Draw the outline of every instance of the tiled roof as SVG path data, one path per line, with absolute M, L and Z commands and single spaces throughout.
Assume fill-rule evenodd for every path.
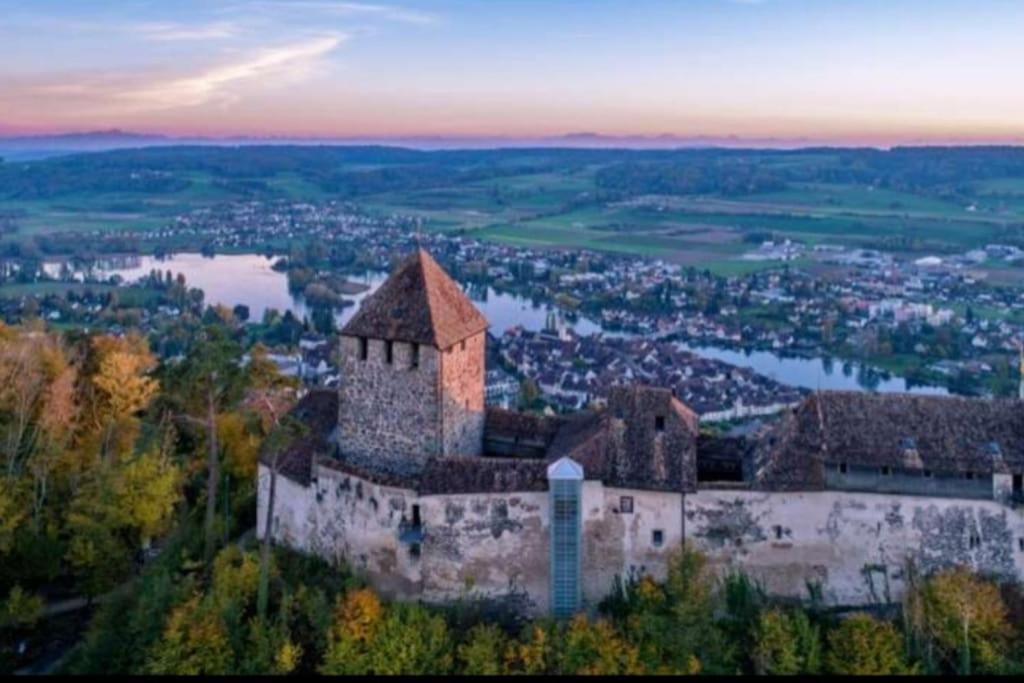
M 344 335 L 426 344 L 443 349 L 487 329 L 489 323 L 461 289 L 425 250 L 419 249 L 401 264 L 373 294 L 363 301 L 357 313 L 340 332 Z
M 333 390 L 313 390 L 306 394 L 293 408 L 289 414 L 305 427 L 305 432 L 299 437 L 288 441 L 278 455 L 277 461 L 280 474 L 305 485 L 308 484 L 311 474 L 311 464 L 318 455 L 327 455 L 333 452 L 333 446 L 330 441 L 330 435 L 337 423 L 338 415 L 338 393 Z M 269 466 L 273 461 L 274 452 L 265 445 L 260 454 L 261 463 Z M 267 439 L 264 444 L 273 444 L 273 439 Z
M 769 488 L 819 488 L 824 485 L 824 463 L 845 463 L 859 466 L 927 469 L 937 473 L 961 473 L 969 471 L 986 474 L 1024 468 L 1024 403 L 1014 400 L 991 400 L 899 394 L 873 394 L 858 392 L 822 392 L 810 396 L 789 414 L 758 446 L 757 460 L 759 484 Z

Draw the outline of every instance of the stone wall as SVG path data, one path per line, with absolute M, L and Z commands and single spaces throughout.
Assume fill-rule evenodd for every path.
M 392 461 L 396 467 L 420 466 L 428 457 L 443 455 L 481 455 L 485 413 L 484 400 L 484 357 L 485 333 L 480 333 L 443 351 L 427 345 L 418 345 L 418 364 L 413 366 L 413 344 L 393 341 L 391 362 L 387 363 L 386 340 L 367 339 L 367 359 L 361 360 L 359 337 L 342 336 L 340 346 L 341 385 L 339 399 L 340 446 L 344 453 L 379 462 Z
M 781 493 L 728 490 L 702 490 L 686 496 L 686 538 L 705 551 L 722 570 L 739 567 L 762 582 L 769 593 L 796 598 L 808 598 L 807 582 L 822 584 L 824 600 L 833 605 L 855 605 L 898 600 L 904 590 L 906 562 L 910 559 L 924 573 L 955 564 L 966 564 L 984 572 L 1006 577 L 1024 576 L 1024 517 L 1009 507 L 989 501 L 829 491 Z
M 360 338 L 342 336 L 339 349 L 341 382 L 339 404 L 340 448 L 347 454 L 378 461 L 394 461 L 397 466 L 422 464 L 428 457 L 438 455 L 441 450 L 438 381 L 441 361 L 439 351 L 423 344 L 418 347 L 418 367 L 412 366 L 413 344 L 393 341 L 391 364 L 386 361 L 386 341 L 368 338 L 368 358 L 360 360 Z
M 472 456 L 480 455 L 482 450 L 485 415 L 485 354 L 486 332 L 481 332 L 440 353 L 442 400 L 442 455 Z
M 446 602 L 462 596 L 484 597 L 533 614 L 542 614 L 548 611 L 550 559 L 549 492 L 418 496 L 413 490 L 381 486 L 325 466 L 316 465 L 314 482 L 307 488 L 279 476 L 273 536 L 285 545 L 335 561 L 344 559 L 388 598 Z M 593 608 L 610 592 L 615 576 L 644 571 L 663 578 L 668 555 L 681 541 L 681 495 L 610 488 L 591 480 L 583 486 L 583 595 L 585 607 Z M 258 520 L 260 534 L 265 520 L 267 469 L 261 465 Z M 414 517 L 414 506 L 418 508 L 422 537 L 402 533 Z M 633 497 L 633 512 L 621 512 L 622 496 Z M 656 545 L 652 534 L 661 530 L 661 544 Z

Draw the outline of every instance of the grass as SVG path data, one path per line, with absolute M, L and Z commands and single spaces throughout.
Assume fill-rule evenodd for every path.
M 489 178 L 459 185 L 404 192 L 385 192 L 353 200 L 365 210 L 382 215 L 400 213 L 422 217 L 429 231 L 467 231 L 475 237 L 533 248 L 582 248 L 661 258 L 706 267 L 726 275 L 778 267 L 779 263 L 742 261 L 738 257 L 751 246 L 742 240 L 747 232 L 771 232 L 812 245 L 822 243 L 875 247 L 888 238 L 905 238 L 909 245 L 899 245 L 908 255 L 962 251 L 1000 239 L 1007 224 L 1024 222 L 1024 178 L 1003 178 L 974 183 L 979 211 L 967 212 L 961 202 L 855 184 L 825 183 L 792 183 L 785 191 L 734 196 L 692 196 L 657 199 L 661 207 L 595 202 L 597 166 L 591 165 Z M 240 184 L 225 183 L 206 171 L 175 171 L 189 186 L 175 192 L 148 195 L 122 192 L 63 196 L 56 200 L 0 201 L 0 213 L 16 213 L 19 231 L 3 239 L 9 241 L 69 231 L 133 232 L 166 225 L 173 216 L 196 208 L 249 197 Z M 253 178 L 268 186 L 271 197 L 317 202 L 334 197 L 294 171 Z M 771 164 L 794 167 L 827 163 L 834 155 L 811 152 L 774 159 Z

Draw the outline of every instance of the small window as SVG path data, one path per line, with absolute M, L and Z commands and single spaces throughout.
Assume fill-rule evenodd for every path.
M 464 339 L 460 344 L 460 351 L 465 351 L 466 349 L 466 343 Z
M 420 347 L 418 343 L 413 343 L 411 347 L 411 353 L 410 364 L 411 368 L 418 368 L 420 360 L 419 358 L 420 352 Z
M 663 432 L 665 429 L 665 416 L 655 416 L 655 430 L 658 432 Z
M 968 480 L 972 480 L 976 477 L 973 471 L 966 471 L 964 477 Z
M 848 472 L 848 468 L 847 464 L 848 463 L 843 462 L 839 463 L 838 468 L 840 474 L 845 474 Z
M 1020 537 L 1022 538 L 1018 538 L 1018 547 L 1021 552 L 1024 552 L 1024 537 Z
M 421 543 L 412 543 L 409 547 L 409 553 L 411 558 L 415 560 L 420 558 L 421 552 Z
M 933 474 L 931 470 L 927 469 L 923 471 L 923 476 L 926 478 L 932 478 Z
M 891 467 L 887 466 L 883 466 L 882 468 L 881 466 L 881 474 L 884 476 L 890 476 L 892 473 Z
M 652 533 L 652 543 L 654 547 L 662 547 L 664 540 L 664 534 L 663 530 L 659 529 L 655 529 Z
M 359 356 L 360 360 L 365 361 L 368 359 L 368 338 L 359 338 Z
M 412 523 L 413 527 L 421 527 L 421 518 L 420 507 L 418 504 L 414 504 L 411 511 L 412 517 Z
M 623 514 L 628 514 L 633 513 L 633 505 L 634 501 L 632 496 L 621 496 L 620 499 L 619 512 Z
M 981 537 L 975 534 L 972 534 L 969 539 L 969 548 L 974 549 L 980 547 L 981 543 Z
M 393 341 L 385 341 L 385 359 L 386 363 L 391 364 L 393 361 Z
M 780 525 L 775 525 L 774 530 L 775 536 L 777 540 L 782 540 L 784 533 L 784 528 Z

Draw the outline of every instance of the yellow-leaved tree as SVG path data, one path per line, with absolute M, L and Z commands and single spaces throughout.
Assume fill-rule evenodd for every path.
M 149 375 L 156 365 L 156 357 L 150 352 L 146 340 L 136 335 L 128 335 L 124 337 L 98 336 L 93 339 L 89 366 L 92 371 L 89 377 L 91 390 L 87 408 L 93 431 L 92 445 L 97 449 L 100 462 L 106 464 L 131 452 L 138 434 L 138 413 L 147 407 L 159 389 L 159 383 Z

